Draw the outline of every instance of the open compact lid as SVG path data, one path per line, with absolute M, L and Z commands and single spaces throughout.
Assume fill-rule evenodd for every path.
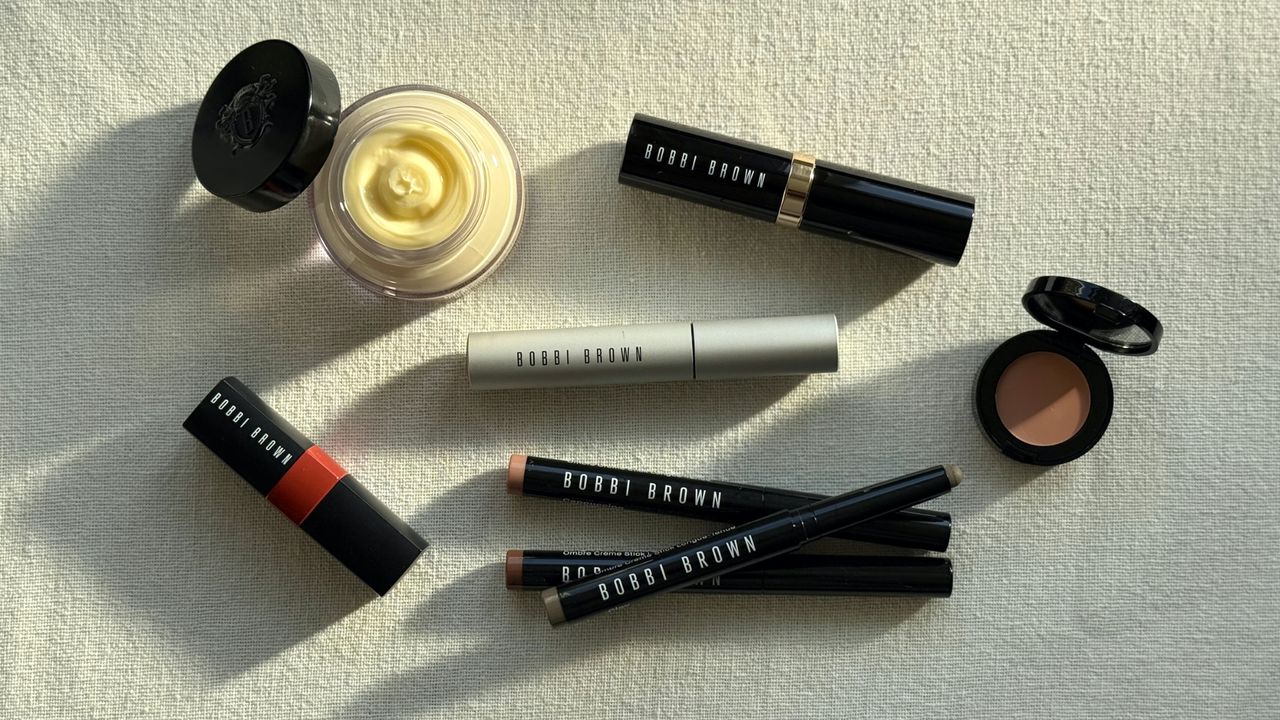
M 1086 343 L 1100 349 L 1125 355 L 1146 355 L 1156 351 L 1162 336 L 1162 326 L 1158 319 L 1144 308 L 1125 297 L 1099 285 L 1066 277 L 1042 276 L 1032 281 L 1023 297 L 1023 305 L 1030 314 L 1045 325 L 1076 336 Z
M 341 107 L 338 83 L 331 69 L 318 59 L 284 40 L 266 40 L 248 47 L 233 58 L 214 79 L 196 115 L 192 138 L 192 160 L 198 180 L 213 194 L 253 211 L 262 212 L 279 208 L 301 194 L 320 172 L 332 147 L 337 131 Z

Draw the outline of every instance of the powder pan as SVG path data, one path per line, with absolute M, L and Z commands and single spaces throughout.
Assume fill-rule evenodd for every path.
M 976 383 L 975 400 L 978 420 L 989 439 L 1004 454 L 1023 463 L 1049 466 L 1069 462 L 1085 454 L 1101 440 L 1109 424 L 1114 406 L 1114 387 L 1107 368 L 1093 348 L 1118 354 L 1143 355 L 1155 352 L 1164 331 L 1158 319 L 1144 308 L 1121 295 L 1098 285 L 1066 277 L 1044 276 L 1032 281 L 1023 297 L 1023 305 L 1032 316 L 1053 329 L 1024 332 L 1004 342 L 994 350 L 984 363 Z M 1034 352 L 1049 352 L 1065 358 L 1081 371 L 1088 390 L 1088 410 L 1079 428 L 1064 441 L 1051 445 L 1032 444 L 1019 437 L 1002 419 L 996 395 L 1000 380 L 1014 362 Z

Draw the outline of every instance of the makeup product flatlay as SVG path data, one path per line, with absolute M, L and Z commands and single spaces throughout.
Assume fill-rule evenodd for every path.
M 738 523 L 759 518 L 779 510 L 796 508 L 827 497 L 820 494 L 718 481 L 699 480 L 595 466 L 517 454 L 509 459 L 506 487 L 510 493 L 578 501 L 670 515 L 688 517 L 727 523 Z M 907 508 L 833 533 L 833 537 L 887 545 L 937 551 L 946 551 L 951 533 L 951 517 L 948 513 L 918 508 Z
M 1104 435 L 1112 414 L 1115 393 L 1109 371 L 1091 347 L 1122 355 L 1144 355 L 1156 352 L 1164 331 L 1157 317 L 1128 298 L 1098 285 L 1066 277 L 1046 276 L 1033 279 L 1023 296 L 1023 306 L 1033 317 L 1053 329 L 1023 332 L 999 345 L 986 360 L 978 376 L 975 398 L 979 422 L 991 441 L 1004 454 L 1023 463 L 1053 466 L 1073 460 L 1088 452 Z
M 278 209 L 308 191 L 315 234 L 335 264 L 368 290 L 401 299 L 442 299 L 461 293 L 494 271 L 507 257 L 521 232 L 526 202 L 524 182 L 513 145 L 493 118 L 466 97 L 429 85 L 399 85 L 378 90 L 343 108 L 337 76 L 322 60 L 283 40 L 265 40 L 242 50 L 215 76 L 196 115 L 190 149 L 196 176 L 209 192 L 255 213 Z M 955 466 L 938 466 L 832 497 L 786 489 L 675 477 L 513 454 L 508 465 L 507 491 L 735 524 L 660 553 L 535 550 L 509 550 L 504 568 L 509 588 L 538 588 L 552 625 L 578 620 L 663 592 L 950 596 L 954 572 L 947 558 L 793 554 L 794 550 L 823 536 L 939 552 L 949 545 L 953 521 L 946 512 L 911 507 L 946 493 L 962 479 Z M 631 121 L 618 182 L 806 231 L 870 245 L 944 265 L 958 265 L 969 243 L 975 199 L 637 113 Z M 1150 312 L 1116 292 L 1075 278 L 1036 277 L 1022 298 L 1027 312 L 1051 329 L 1021 333 L 995 348 L 978 374 L 975 395 L 979 423 L 999 451 L 1021 462 L 1052 466 L 1079 458 L 1101 440 L 1112 415 L 1115 388 L 1095 349 L 1140 356 L 1157 350 L 1164 328 Z M 471 333 L 467 339 L 467 372 L 473 389 L 488 390 L 746 378 L 837 372 L 839 329 L 834 314 L 816 315 Z M 420 536 L 241 382 L 228 376 L 208 392 L 183 426 L 373 590 L 384 594 L 409 570 L 427 545 Z
M 783 510 L 766 517 L 724 529 L 663 552 L 644 557 L 605 572 L 544 590 L 542 596 L 549 622 L 554 625 L 577 621 L 643 598 L 678 589 L 722 575 L 795 550 L 815 540 L 851 526 L 926 501 L 949 491 L 963 479 L 958 469 L 952 466 L 939 466 L 820 500 L 793 510 Z
M 351 476 L 342 466 L 288 423 L 237 378 L 227 376 L 210 391 L 182 425 L 278 509 L 379 595 L 386 594 L 416 561 L 428 543 Z
M 519 331 L 472 332 L 467 339 L 467 368 L 472 388 L 483 390 L 584 385 L 626 384 L 690 380 L 713 380 L 835 372 L 838 368 L 838 326 L 834 314 L 819 315 Z
M 717 594 L 856 595 L 887 595 L 948 597 L 954 582 L 950 560 L 934 557 L 885 557 L 791 553 L 686 586 L 677 591 Z M 525 550 L 507 550 L 505 564 L 505 582 L 509 589 L 538 590 L 599 575 L 650 554 L 643 552 L 617 552 Z
M 916 184 L 817 159 L 811 155 L 780 150 L 637 113 L 632 121 L 618 177 L 621 183 L 815 233 L 883 248 L 945 265 L 958 265 L 966 247 L 973 219 L 974 198 L 962 194 Z
M 365 96 L 342 112 L 337 76 L 320 59 L 281 39 L 255 43 L 232 59 L 215 78 L 198 111 L 192 137 L 192 157 L 198 179 L 212 194 L 259 213 L 281 207 L 311 187 L 311 214 L 320 240 L 335 263 L 362 285 L 380 294 L 409 299 L 440 299 L 455 295 L 487 276 L 505 259 L 519 235 L 524 213 L 524 184 L 516 154 L 497 122 L 474 103 L 456 93 L 425 85 L 394 86 Z

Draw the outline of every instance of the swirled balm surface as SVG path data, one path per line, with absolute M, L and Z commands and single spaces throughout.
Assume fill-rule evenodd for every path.
M 524 210 L 523 182 L 517 159 L 506 137 L 491 117 L 465 98 L 437 88 L 404 85 L 377 92 L 354 103 L 343 115 L 329 160 L 312 187 L 313 216 L 322 243 L 336 264 L 367 287 L 382 294 L 411 299 L 439 299 L 457 294 L 488 275 L 503 261 L 518 237 Z
M 476 181 L 470 158 L 458 139 L 440 127 L 420 120 L 401 120 L 391 122 L 369 133 L 354 146 L 343 170 L 344 196 L 349 214 L 361 230 L 380 243 L 394 248 L 410 250 L 431 247 L 445 240 L 461 226 L 475 198 Z

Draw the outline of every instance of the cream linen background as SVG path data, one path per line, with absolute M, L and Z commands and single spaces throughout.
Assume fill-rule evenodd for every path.
M 550 717 L 1280 717 L 1280 516 L 1277 493 L 1280 224 L 1280 7 L 1274 3 L 1050 4 L 876 2 L 788 7 L 757 4 L 520 6 L 495 0 L 470 6 L 404 2 L 135 5 L 5 3 L 2 22 L 0 320 L 4 391 L 0 417 L 0 640 L 5 718 Z M 195 104 L 220 66 L 249 42 L 279 35 L 301 44 L 335 68 L 348 101 L 392 83 L 429 82 L 469 95 L 501 121 L 526 166 L 529 205 L 524 236 L 507 264 L 473 293 L 438 307 L 384 301 L 354 287 L 311 243 L 306 202 L 258 216 L 213 199 L 192 182 L 187 140 Z M 501 469 L 512 451 L 833 492 L 937 462 L 959 462 L 971 479 L 935 506 L 955 513 L 957 586 L 952 600 L 669 597 L 553 632 L 534 596 L 506 592 L 498 564 L 506 547 L 655 548 L 707 530 L 708 524 L 504 495 Z M 617 185 L 618 146 L 636 110 L 976 195 L 980 213 L 964 263 L 952 270 L 797 233 Z M 459 355 L 471 330 L 825 311 L 841 319 L 842 372 L 805 379 L 479 394 L 468 389 Z M 1151 358 L 1105 357 L 1119 391 L 1115 420 L 1101 446 L 1078 463 L 1042 472 L 1007 461 L 986 444 L 972 417 L 971 385 L 985 354 L 1009 335 L 1037 327 L 1018 304 L 1025 282 L 1042 273 L 1075 274 L 1133 295 L 1165 320 L 1168 344 Z M 379 601 L 180 429 L 181 420 L 221 375 L 246 379 L 434 542 L 419 566 Z

